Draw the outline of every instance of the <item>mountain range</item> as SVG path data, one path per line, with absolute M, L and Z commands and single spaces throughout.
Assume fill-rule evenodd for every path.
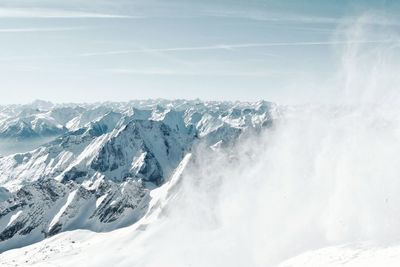
M 0 252 L 28 245 L 65 231 L 83 229 L 99 232 L 106 232 L 134 224 L 148 214 L 151 207 L 152 192 L 168 182 L 188 155 L 192 155 L 190 160 L 195 160 L 198 150 L 203 149 L 217 151 L 234 143 L 249 132 L 258 132 L 273 125 L 273 118 L 280 112 L 276 104 L 263 101 L 254 103 L 234 102 L 212 102 L 177 100 L 144 100 L 118 103 L 74 104 L 55 104 L 43 101 L 37 101 L 28 105 L 12 105 L 0 107 L 0 141 L 17 146 L 21 142 L 34 142 L 38 144 L 33 150 L 16 153 L 0 156 Z

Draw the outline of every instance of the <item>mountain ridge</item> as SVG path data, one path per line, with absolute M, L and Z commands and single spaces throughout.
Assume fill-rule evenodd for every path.
M 209 149 L 226 146 L 237 141 L 245 132 L 259 130 L 271 126 L 277 106 L 269 102 L 245 103 L 149 100 L 132 102 L 64 106 L 36 103 L 42 109 L 23 106 L 13 106 L 13 110 L 1 107 L 1 118 L 0 125 L 7 125 L 7 114 L 15 120 L 19 120 L 21 116 L 52 117 L 47 121 L 56 121 L 65 130 L 54 135 L 54 140 L 38 147 L 32 151 L 0 157 L 0 252 L 17 247 L 31 244 L 64 231 L 79 229 L 86 229 L 96 231 L 108 231 L 133 224 L 142 218 L 151 204 L 151 192 L 162 185 L 171 177 L 187 154 L 195 150 L 197 146 L 205 144 Z M 21 139 L 29 140 L 36 137 L 24 136 L 13 140 L 18 143 Z

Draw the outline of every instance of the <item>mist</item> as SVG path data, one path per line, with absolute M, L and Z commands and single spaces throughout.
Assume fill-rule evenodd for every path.
M 31 151 L 55 139 L 55 137 L 46 137 L 42 138 L 39 138 L 27 140 L 23 140 L 7 139 L 0 140 L 0 156 L 6 156 L 18 153 L 22 153 L 26 152 Z

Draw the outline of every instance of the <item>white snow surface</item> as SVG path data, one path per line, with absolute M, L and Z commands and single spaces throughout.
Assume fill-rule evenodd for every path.
M 377 266 L 392 267 L 397 267 L 400 263 L 400 246 L 396 245 L 392 246 L 386 245 L 376 246 L 365 244 L 355 244 L 351 245 L 333 247 L 329 247 L 307 252 L 281 263 L 278 267 L 335 267 L 339 266 L 348 267 L 373 267 Z
M 2 254 L 1 257 L 3 266 L 52 266 L 73 267 L 77 266 L 94 267 L 118 266 L 122 267 L 139 266 L 151 266 L 156 267 L 157 265 L 148 264 L 146 260 L 136 258 L 143 257 L 143 253 L 150 245 L 144 242 L 143 233 L 126 228 L 118 230 L 111 233 L 97 233 L 81 230 L 61 234 L 38 243 L 21 249 L 12 250 Z M 398 267 L 400 262 L 400 246 L 394 245 L 374 246 L 362 243 L 350 245 L 330 247 L 309 251 L 295 257 L 287 259 L 277 265 L 269 265 L 273 267 L 375 267 L 379 266 L 390 267 Z M 225 255 L 216 255 L 212 258 L 205 256 L 202 260 L 187 261 L 189 265 L 169 265 L 166 261 L 163 266 L 211 266 L 220 267 L 229 266 L 220 264 L 218 258 Z M 131 245 L 133 237 L 138 240 L 135 245 Z M 231 266 L 245 266 L 247 265 L 232 264 Z M 182 257 L 188 258 L 183 253 Z
M 18 210 L 16 214 L 12 215 L 6 227 L 10 226 L 23 212 L 22 210 Z

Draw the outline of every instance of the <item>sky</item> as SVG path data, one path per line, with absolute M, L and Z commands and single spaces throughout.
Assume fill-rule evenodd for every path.
M 0 104 L 25 103 L 38 99 L 63 102 L 125 101 L 132 99 L 163 98 L 173 99 L 177 98 L 215 100 L 238 100 L 253 101 L 263 99 L 276 102 L 293 103 L 328 101 L 338 92 L 332 85 L 339 62 L 336 50 L 354 40 L 344 39 L 340 32 L 344 24 L 352 24 L 361 15 L 367 13 L 378 13 L 391 20 L 390 25 L 399 30 L 396 18 L 400 11 L 400 2 L 387 0 L 364 1 L 268 0 L 202 0 L 43 0 L 0 0 Z M 380 39 L 361 40 L 366 43 Z M 378 25 L 382 21 L 372 21 Z

